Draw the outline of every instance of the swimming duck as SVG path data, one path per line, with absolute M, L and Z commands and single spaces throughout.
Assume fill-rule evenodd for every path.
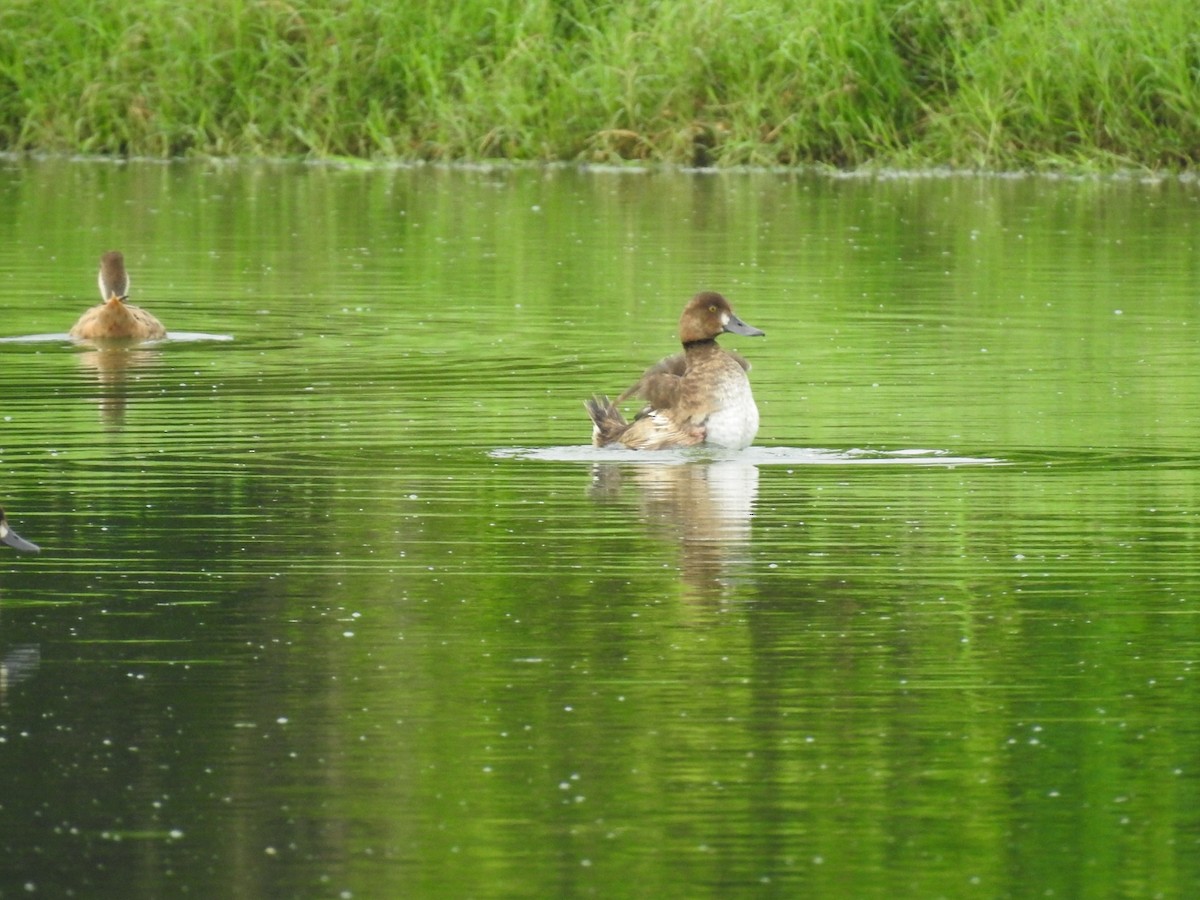
M 751 365 L 739 355 L 722 349 L 715 338 L 725 332 L 760 337 L 764 332 L 742 321 L 734 313 L 727 299 L 717 292 L 701 292 L 685 306 L 678 325 L 683 352 L 667 358 L 648 369 L 637 383 L 622 393 L 614 403 L 602 394 L 584 402 L 593 423 L 593 444 L 598 447 L 616 443 L 632 449 L 662 449 L 706 443 L 737 450 L 749 446 L 757 433 L 759 416 L 746 373 Z M 643 398 L 647 403 L 631 422 L 626 422 L 616 405 L 631 397 Z
M 125 268 L 123 254 L 118 251 L 110 251 L 101 256 L 98 282 L 103 302 L 85 312 L 69 332 L 70 338 L 87 340 L 104 339 L 127 339 L 146 340 L 159 339 L 166 336 L 166 330 L 159 320 L 147 311 L 126 303 L 130 280 Z
M 23 539 L 14 531 L 9 526 L 3 509 L 0 507 L 0 541 L 19 551 L 26 552 L 39 552 L 40 548 L 36 545 Z

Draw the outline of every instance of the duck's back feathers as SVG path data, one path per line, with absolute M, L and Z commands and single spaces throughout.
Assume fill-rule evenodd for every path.
M 646 370 L 638 381 L 619 395 L 616 402 L 622 403 L 631 398 L 639 398 L 645 400 L 647 406 L 658 408 L 672 407 L 677 403 L 682 379 L 687 371 L 687 360 L 685 352 L 679 352 L 663 359 Z M 751 363 L 736 352 L 725 350 L 724 354 L 738 363 L 745 373 L 751 370 Z
M 108 301 L 91 308 L 83 313 L 69 332 L 70 338 L 78 340 L 118 340 L 122 339 L 153 340 L 164 338 L 167 332 L 161 322 L 145 309 L 125 303 L 117 296 Z

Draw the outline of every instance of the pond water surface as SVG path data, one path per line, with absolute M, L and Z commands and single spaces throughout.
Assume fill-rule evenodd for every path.
M 1197 896 L 1200 880 L 1200 184 L 1176 181 L 512 170 L 6 160 L 0 176 L 0 503 L 39 556 L 0 552 L 0 895 L 258 897 Z M 674 350 L 681 305 L 700 289 L 720 290 L 765 337 L 721 339 L 748 357 L 763 425 L 749 451 L 643 454 L 592 450 L 583 398 L 623 390 L 645 366 Z M 109 248 L 125 251 L 133 295 L 171 330 L 166 342 L 120 350 L 74 346 L 64 334 L 95 297 L 96 260 Z

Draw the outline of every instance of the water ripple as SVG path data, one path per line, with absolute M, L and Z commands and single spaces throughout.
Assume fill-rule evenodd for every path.
M 719 450 L 710 448 L 658 451 L 653 454 L 622 448 L 582 445 L 541 448 L 502 448 L 491 451 L 490 455 L 495 458 L 527 459 L 560 462 L 603 463 L 679 464 L 705 460 L 718 461 L 735 460 L 744 464 L 805 466 L 822 465 L 888 465 L 953 467 L 1007 465 L 1007 461 L 1001 458 L 962 456 L 943 450 L 915 449 L 880 451 L 859 449 L 839 450 L 816 448 L 770 447 L 753 447 L 738 451 Z

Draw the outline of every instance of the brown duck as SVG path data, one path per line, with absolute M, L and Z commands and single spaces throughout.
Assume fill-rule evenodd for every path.
M 764 332 L 740 320 L 722 294 L 702 291 L 687 304 L 680 318 L 679 335 L 684 351 L 663 360 L 645 372 L 639 381 L 621 394 L 615 403 L 602 394 L 584 402 L 593 424 L 593 445 L 600 447 L 616 443 L 632 449 L 651 450 L 709 444 L 738 450 L 750 445 L 758 430 L 759 416 L 747 376 L 750 364 L 738 355 L 720 348 L 715 339 L 725 331 L 747 336 L 762 336 Z M 625 420 L 616 405 L 631 397 L 642 398 L 646 403 L 631 422 Z
M 75 324 L 69 333 L 70 337 L 77 340 L 118 339 L 150 340 L 164 338 L 167 332 L 161 322 L 149 312 L 139 307 L 126 303 L 130 280 L 125 268 L 123 254 L 118 251 L 110 251 L 101 256 L 98 282 L 103 302 L 87 310 Z

